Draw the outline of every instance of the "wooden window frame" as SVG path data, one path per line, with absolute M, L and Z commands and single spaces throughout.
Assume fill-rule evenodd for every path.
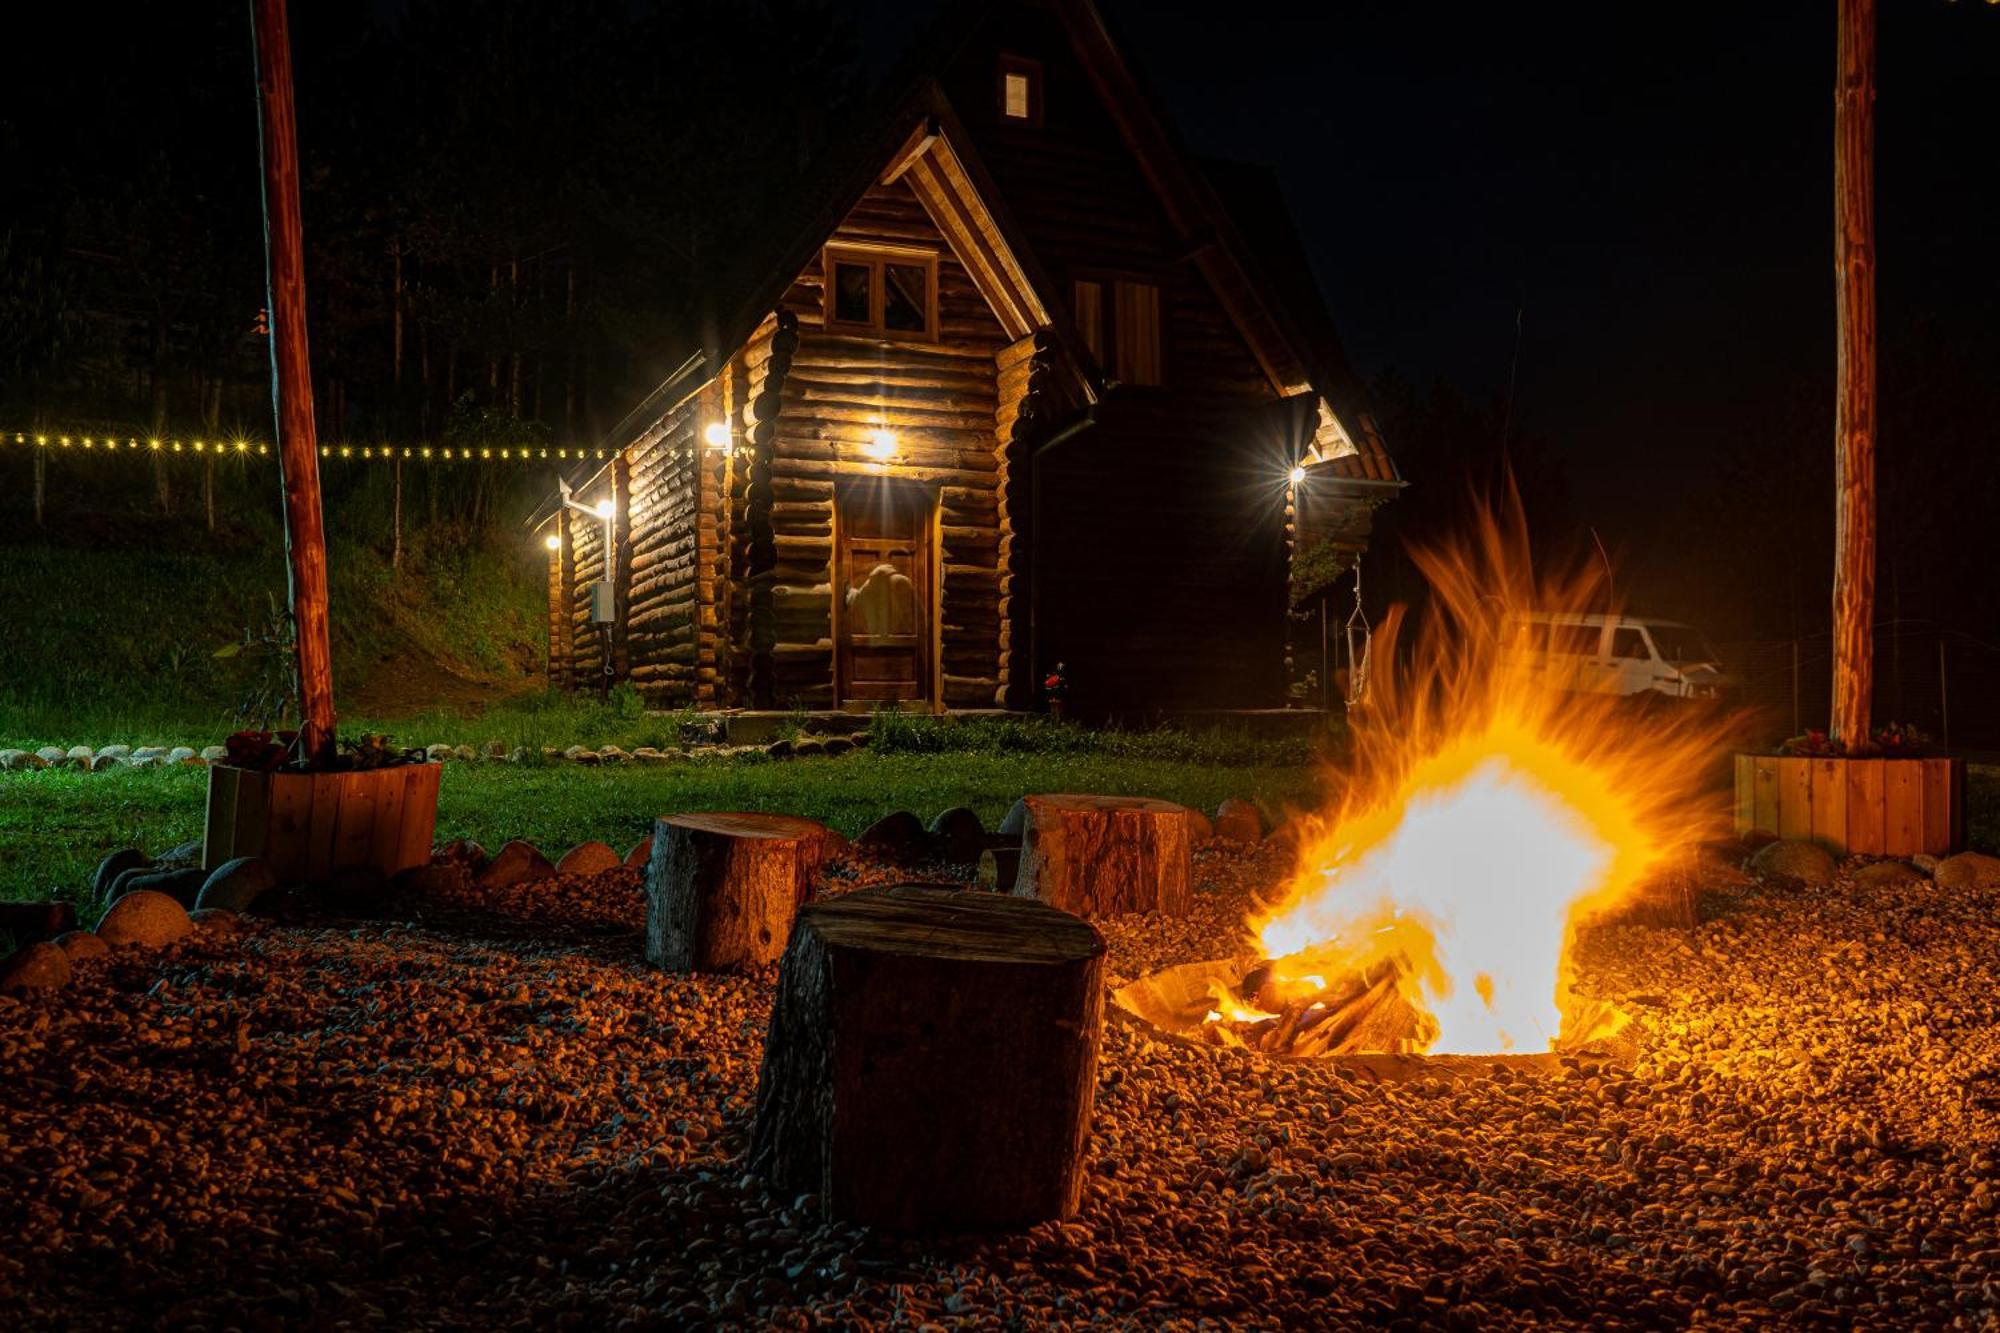
M 1085 268 L 1072 271 L 1071 303 L 1077 305 L 1075 287 L 1089 282 L 1098 286 L 1099 344 L 1099 369 L 1123 388 L 1153 390 L 1165 388 L 1171 381 L 1172 367 L 1170 362 L 1167 329 L 1169 302 L 1169 286 L 1162 273 L 1131 270 Z M 1150 384 L 1121 378 L 1119 335 L 1116 306 L 1117 285 L 1121 283 L 1151 286 L 1157 294 L 1158 324 L 1155 332 L 1158 345 L 1159 382 Z M 1079 321 L 1078 333 L 1087 343 L 1088 334 Z
M 936 343 L 940 336 L 939 297 L 939 251 L 929 249 L 828 244 L 822 254 L 823 326 L 826 331 L 893 341 Z M 921 330 L 888 329 L 885 324 L 886 266 L 924 266 L 926 272 L 924 326 Z M 835 264 L 869 267 L 870 271 L 870 319 L 866 323 L 835 318 L 836 291 Z
M 1003 52 L 998 58 L 995 84 L 996 112 L 1001 123 L 1040 129 L 1044 123 L 1044 84 L 1043 67 L 1040 61 Z M 1007 79 L 1009 75 L 1020 75 L 1026 79 L 1028 91 L 1028 115 L 1024 117 L 1011 116 L 1007 110 Z

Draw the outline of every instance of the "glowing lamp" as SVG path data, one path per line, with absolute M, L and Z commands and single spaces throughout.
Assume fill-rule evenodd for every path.
M 561 539 L 559 534 L 552 534 L 545 538 L 544 544 L 549 551 L 558 551 L 561 546 Z
M 613 501 L 607 499 L 598 501 L 593 507 L 594 514 L 601 519 L 610 519 L 616 510 Z
M 708 424 L 703 431 L 703 438 L 708 447 L 724 450 L 729 449 L 731 444 L 731 430 L 726 422 L 716 421 Z
M 1306 469 L 1301 465 L 1294 465 L 1289 472 L 1289 480 L 1294 485 L 1302 483 L 1306 476 Z
M 897 454 L 897 437 L 894 432 L 886 429 L 878 429 L 871 432 L 861 451 L 870 458 L 879 461 L 888 461 Z

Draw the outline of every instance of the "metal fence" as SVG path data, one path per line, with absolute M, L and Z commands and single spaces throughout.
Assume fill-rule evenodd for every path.
M 2000 751 L 2000 645 L 1931 621 L 1883 621 L 1876 626 L 1873 716 L 1877 726 L 1892 722 L 1915 725 L 1947 747 Z M 1831 636 L 1822 634 L 1808 637 L 1722 643 L 1718 649 L 1741 702 L 1758 710 L 1772 730 L 1792 735 L 1827 726 L 1831 708 Z

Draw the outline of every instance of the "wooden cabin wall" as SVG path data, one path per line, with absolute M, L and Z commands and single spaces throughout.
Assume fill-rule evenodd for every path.
M 945 706 L 991 707 L 999 690 L 998 392 L 996 359 L 1007 340 L 990 309 L 908 186 L 898 182 L 871 188 L 834 233 L 830 243 L 862 247 L 890 245 L 931 247 L 939 252 L 939 337 L 935 343 L 885 341 L 828 332 L 824 327 L 822 262 L 815 256 L 785 295 L 780 309 L 797 317 L 801 341 L 784 383 L 772 468 L 772 524 L 776 545 L 774 681 L 779 705 L 834 706 L 833 533 L 836 479 L 885 475 L 917 481 L 932 489 L 938 506 L 937 637 Z M 870 432 L 882 426 L 897 432 L 900 456 L 888 465 L 872 464 L 859 452 Z M 754 342 L 747 358 L 754 379 L 759 362 Z
M 566 550 L 570 558 L 571 577 L 568 609 L 572 689 L 586 693 L 601 692 L 604 681 L 604 668 L 610 649 L 610 627 L 591 622 L 590 585 L 604 577 L 602 523 L 581 515 L 571 515 L 568 519 Z
M 1032 631 L 1036 670 L 1067 665 L 1071 708 L 1081 717 L 1134 719 L 1177 709 L 1274 707 L 1283 704 L 1287 572 L 1283 539 L 1287 505 L 1285 473 L 1264 467 L 1257 414 L 1216 408 L 1200 413 L 1166 397 L 1126 397 L 1101 404 L 1098 423 L 1037 456 L 1034 496 Z
M 673 407 L 621 455 L 629 498 L 620 510 L 630 537 L 622 637 L 629 666 L 624 673 L 652 707 L 679 707 L 695 703 L 698 697 L 699 615 L 698 565 L 699 403 L 691 400 Z M 613 467 L 614 483 L 622 468 Z

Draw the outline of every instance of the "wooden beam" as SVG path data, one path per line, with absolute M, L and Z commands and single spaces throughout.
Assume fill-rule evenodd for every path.
M 916 129 L 903 147 L 899 149 L 880 178 L 880 182 L 885 185 L 893 183 L 928 153 L 940 138 L 935 122 L 927 120 Z
M 290 607 L 294 623 L 301 721 L 300 750 L 316 766 L 331 758 L 336 743 L 328 616 L 327 568 L 308 352 L 294 97 L 285 0 L 252 0 L 252 15 L 258 76 L 273 389 L 285 509 Z

